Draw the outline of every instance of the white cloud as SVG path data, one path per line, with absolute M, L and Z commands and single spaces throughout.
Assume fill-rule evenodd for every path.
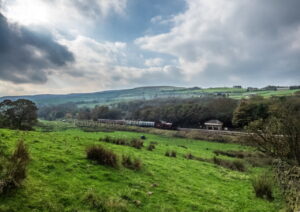
M 149 67 L 155 67 L 162 66 L 164 62 L 163 59 L 159 58 L 149 58 L 151 59 L 146 59 L 145 61 L 145 65 Z
M 97 22 L 106 20 L 104 19 L 112 14 L 124 15 L 127 4 L 127 0 L 88 0 L 90 1 L 82 0 L 3 0 L 2 7 L 4 15 L 12 21 L 17 22 L 23 25 L 41 25 L 54 31 L 57 30 L 62 30 L 74 35 L 87 31 L 91 27 Z
M 146 36 L 136 39 L 135 43 L 145 50 L 171 55 L 177 58 L 181 68 L 185 74 L 185 78 L 191 82 L 197 82 L 209 86 L 216 82 L 223 85 L 224 83 L 229 85 L 233 81 L 239 80 L 244 83 L 260 84 L 265 83 L 266 79 L 272 80 L 284 83 L 291 80 L 291 74 L 299 78 L 299 73 L 300 63 L 294 59 L 300 56 L 300 52 L 298 47 L 300 23 L 300 13 L 294 8 L 300 7 L 300 2 L 296 0 L 292 0 L 287 3 L 279 0 L 251 1 L 243 0 L 237 1 L 229 0 L 187 0 L 188 8 L 185 12 L 173 17 L 172 21 L 174 25 L 169 32 L 150 36 Z M 160 17 L 152 19 L 154 21 L 162 21 Z M 259 76 L 259 80 L 252 81 Z M 281 79 L 277 78 L 281 75 Z

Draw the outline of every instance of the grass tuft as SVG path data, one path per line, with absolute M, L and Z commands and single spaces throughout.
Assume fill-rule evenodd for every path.
M 129 156 L 123 155 L 122 158 L 122 165 L 127 168 L 130 169 L 134 170 L 136 171 L 141 170 L 142 166 L 142 164 L 141 160 L 136 158 L 134 159 L 133 159 Z
M 246 167 L 244 163 L 242 161 L 238 160 L 233 161 L 221 159 L 216 157 L 213 158 L 213 163 L 217 165 L 221 166 L 225 168 L 242 172 L 246 171 Z
M 148 151 L 153 151 L 155 149 L 155 145 L 153 144 L 149 144 L 149 146 L 147 148 Z
M 96 161 L 99 164 L 116 168 L 118 165 L 118 158 L 116 154 L 110 150 L 105 149 L 104 147 L 100 146 L 93 145 L 93 146 L 88 147 L 86 151 L 87 157 L 90 160 Z
M 11 157 L 7 158 L 3 157 L 2 159 L 1 157 L 0 174 L 0 194 L 8 191 L 15 188 L 19 187 L 23 181 L 26 177 L 27 166 L 30 160 L 29 153 L 27 146 L 25 145 L 23 140 L 20 140 L 17 144 L 14 152 Z
M 274 200 L 272 188 L 273 188 L 272 180 L 271 179 L 268 175 L 264 174 L 259 176 L 258 176 L 253 179 L 252 182 L 252 183 L 256 196 L 257 197 L 268 200 L 268 201 L 272 201 Z

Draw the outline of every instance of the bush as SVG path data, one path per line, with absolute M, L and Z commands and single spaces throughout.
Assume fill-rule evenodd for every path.
M 246 168 L 244 163 L 240 160 L 235 160 L 232 162 L 234 169 L 233 170 L 241 171 L 242 172 L 246 171 Z
M 88 147 L 86 151 L 87 155 L 87 159 L 95 161 L 99 164 L 107 166 L 116 167 L 118 166 L 118 158 L 116 154 L 110 150 L 108 150 L 102 147 L 103 146 L 99 146 L 93 145 L 95 146 Z
M 111 143 L 113 139 L 111 137 L 107 136 L 102 139 L 100 139 L 102 138 L 98 139 L 108 143 Z
M 185 155 L 185 158 L 188 159 L 193 159 L 195 157 L 190 153 L 189 153 Z
M 246 158 L 247 162 L 253 166 L 253 167 L 257 167 L 270 166 L 273 164 L 273 159 L 270 157 L 266 156 L 264 157 L 252 157 Z
M 243 172 L 246 171 L 246 167 L 244 163 L 243 162 L 239 160 L 231 161 L 222 159 L 215 157 L 213 159 L 213 163 L 215 164 L 229 169 Z
M 149 144 L 149 146 L 147 148 L 148 151 L 153 151 L 155 149 L 155 145 L 153 144 Z
M 273 201 L 274 199 L 272 189 L 272 181 L 268 175 L 264 174 L 263 175 L 255 177 L 252 181 L 252 183 L 256 196 L 257 197 L 265 199 L 269 201 Z
M 214 152 L 218 157 L 218 155 L 222 155 L 230 157 L 243 158 L 247 155 L 250 154 L 242 151 L 229 151 L 215 150 Z
M 134 170 L 136 170 L 136 171 L 141 169 L 142 168 L 142 164 L 141 160 L 136 158 L 134 159 L 133 159 L 129 156 L 127 156 L 123 155 L 122 158 L 122 165 L 127 168 Z
M 130 143 L 130 147 L 131 146 L 137 149 L 141 149 L 144 145 L 143 146 L 143 141 L 136 139 L 132 139 Z
M 3 157 L 1 160 L 0 173 L 0 194 L 14 188 L 18 188 L 26 177 L 26 170 L 30 159 L 28 149 L 25 144 L 23 140 L 22 140 L 20 141 L 19 141 L 14 152 L 11 157 L 7 158 Z
M 170 150 L 166 151 L 165 156 L 170 157 L 176 157 L 176 151 L 172 150 L 174 151 L 168 151 Z

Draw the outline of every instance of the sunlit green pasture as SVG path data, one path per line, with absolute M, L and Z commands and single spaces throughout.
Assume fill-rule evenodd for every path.
M 98 197 L 107 201 L 111 209 L 117 211 L 224 211 L 258 211 L 275 212 L 284 207 L 277 188 L 275 191 L 275 200 L 271 202 L 255 197 L 251 183 L 251 177 L 260 172 L 268 170 L 268 168 L 254 168 L 248 167 L 248 172 L 239 172 L 220 167 L 210 163 L 185 159 L 184 154 L 189 153 L 204 158 L 210 158 L 214 156 L 213 150 L 245 150 L 250 151 L 250 149 L 236 144 L 230 144 L 166 137 L 156 135 L 146 134 L 145 146 L 152 142 L 158 143 L 153 151 L 148 151 L 146 147 L 140 150 L 130 147 L 101 142 L 98 138 L 103 138 L 108 135 L 117 138 L 138 138 L 144 134 L 131 132 L 84 132 L 78 129 L 62 128 L 63 124 L 53 132 L 44 132 L 40 131 L 28 132 L 0 129 L 0 141 L 7 146 L 11 152 L 18 139 L 24 139 L 30 150 L 31 160 L 28 172 L 28 177 L 21 188 L 13 191 L 0 197 L 0 211 L 104 211 L 87 199 L 90 193 L 94 197 Z M 112 150 L 120 156 L 123 154 L 142 159 L 143 167 L 141 171 L 135 171 L 127 169 L 121 166 L 116 169 L 95 164 L 86 159 L 85 148 L 94 144 L 98 144 Z M 178 153 L 176 158 L 167 157 L 163 154 L 168 150 L 174 150 Z

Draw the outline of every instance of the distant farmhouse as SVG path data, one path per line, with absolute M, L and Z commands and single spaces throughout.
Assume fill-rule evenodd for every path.
M 232 87 L 235 88 L 241 89 L 243 87 L 240 85 L 236 85 Z
M 211 130 L 222 130 L 223 128 L 223 123 L 221 121 L 217 120 L 210 120 L 204 123 L 204 124 L 206 128 L 206 129 Z

